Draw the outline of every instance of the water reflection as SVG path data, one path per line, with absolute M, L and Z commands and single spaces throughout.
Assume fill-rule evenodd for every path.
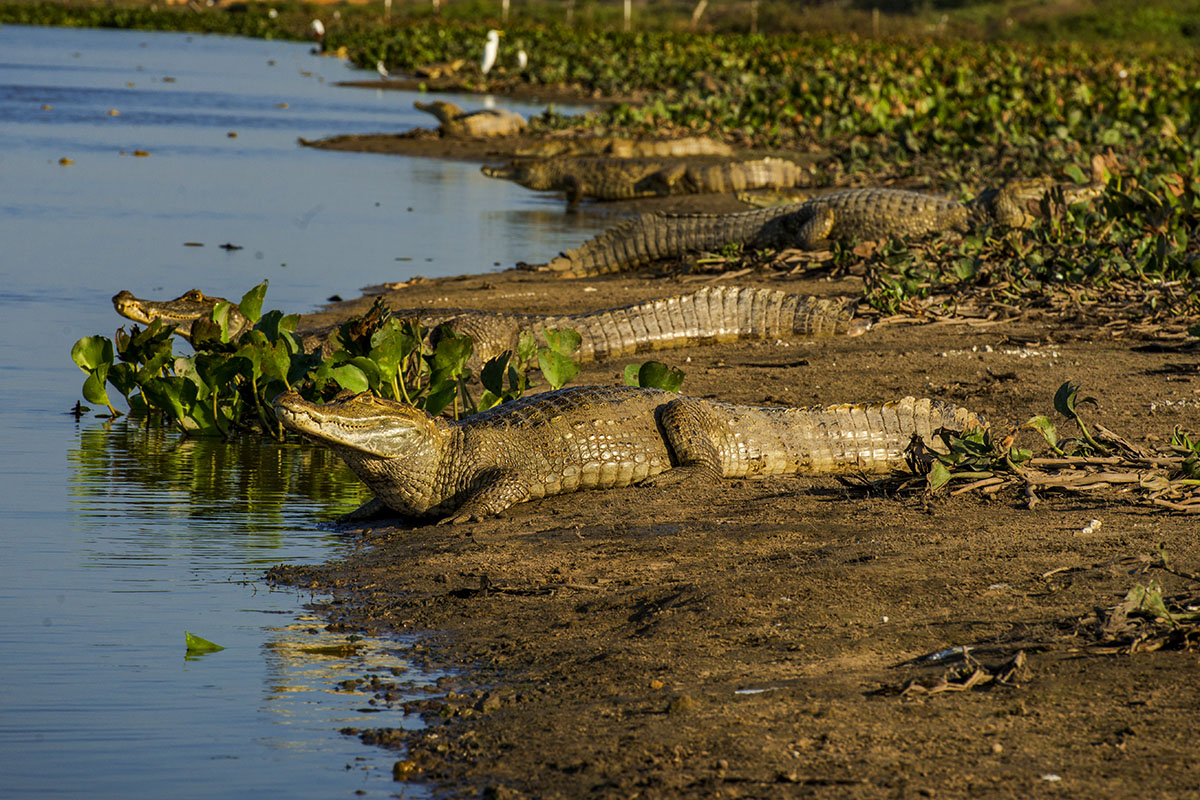
M 186 520 L 189 528 L 228 530 L 233 524 L 241 532 L 255 534 L 256 545 L 279 545 L 279 534 L 301 524 L 337 517 L 369 499 L 369 492 L 329 449 L 246 436 L 228 443 L 215 438 L 185 437 L 159 426 L 146 426 L 122 419 L 113 424 L 81 430 L 78 447 L 69 450 L 71 500 L 82 518 L 135 518 L 148 522 L 165 519 Z

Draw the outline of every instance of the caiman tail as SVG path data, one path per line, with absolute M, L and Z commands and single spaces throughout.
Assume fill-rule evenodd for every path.
M 541 328 L 573 328 L 581 334 L 580 360 L 590 361 L 688 345 L 754 339 L 824 338 L 843 334 L 858 335 L 868 328 L 867 322 L 852 320 L 853 308 L 842 300 L 815 297 L 767 289 L 717 286 L 704 288 L 693 293 L 648 301 L 624 307 L 563 317 L 550 317 L 539 322 Z
M 890 472 L 905 466 L 905 452 L 915 434 L 933 448 L 942 449 L 933 437 L 940 428 L 961 431 L 986 424 L 974 412 L 942 401 L 909 397 L 882 404 L 844 404 L 805 408 L 785 408 L 736 406 L 683 397 L 665 407 L 661 423 L 679 463 L 698 465 L 715 476 L 740 477 L 760 475 L 805 474 L 821 475 Z
M 802 205 L 772 207 L 730 214 L 646 214 L 626 220 L 581 245 L 551 260 L 545 268 L 564 277 L 587 277 L 617 272 L 691 252 L 719 249 L 730 243 L 752 243 L 761 247 L 772 246 L 769 224 L 800 210 Z M 786 246 L 786 240 L 775 243 L 775 246 Z

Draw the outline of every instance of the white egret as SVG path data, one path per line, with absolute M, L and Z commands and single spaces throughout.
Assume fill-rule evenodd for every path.
M 322 41 L 325 34 L 325 27 L 320 19 L 315 19 L 311 21 L 310 29 L 312 34 L 315 39 L 319 41 Z
M 518 69 L 522 70 L 526 69 L 528 62 L 528 56 L 523 45 L 523 41 L 518 41 L 518 50 L 516 56 Z
M 390 73 L 382 60 L 377 60 L 376 69 L 382 80 L 388 79 Z
M 503 32 L 493 29 L 487 33 L 487 39 L 481 63 L 481 71 L 485 75 L 490 71 L 497 61 L 499 46 L 499 36 Z

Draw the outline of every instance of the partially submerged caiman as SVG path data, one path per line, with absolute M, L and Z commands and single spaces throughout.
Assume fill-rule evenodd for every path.
M 275 400 L 275 413 L 284 426 L 330 446 L 377 496 L 352 516 L 359 518 L 389 510 L 405 517 L 441 517 L 443 522 L 462 522 L 495 515 L 518 503 L 573 491 L 627 486 L 667 473 L 658 482 L 792 474 L 826 475 L 896 470 L 904 461 L 903 453 L 915 434 L 931 445 L 934 432 L 943 427 L 958 431 L 983 424 L 980 418 L 967 410 L 934 400 L 907 398 L 892 403 L 793 408 L 737 406 L 644 388 L 584 386 L 530 396 L 456 422 L 434 417 L 405 404 L 364 394 L 342 397 L 322 406 L 288 392 Z
M 819 196 L 798 204 L 776 206 L 729 214 L 647 214 L 626 220 L 576 248 L 534 269 L 544 269 L 568 277 L 583 277 L 618 272 L 664 259 L 718 249 L 733 243 L 749 249 L 819 249 L 833 240 L 848 241 L 919 237 L 944 232 L 965 233 L 984 226 L 1027 228 L 1042 215 L 1043 201 L 1049 194 L 1069 205 L 1093 200 L 1104 192 L 1104 183 L 1062 184 L 1046 178 L 1011 181 L 999 189 L 991 189 L 964 203 L 912 191 L 881 188 L 850 189 Z
M 812 338 L 860 334 L 868 328 L 866 322 L 853 320 L 853 308 L 841 299 L 819 298 L 768 289 L 716 286 L 689 293 L 619 307 L 570 315 L 538 315 L 449 308 L 412 308 L 391 311 L 394 317 L 416 320 L 431 330 L 443 324 L 456 333 L 470 335 L 475 343 L 471 364 L 475 367 L 506 351 L 515 352 L 521 332 L 569 328 L 578 331 L 583 339 L 576 357 L 585 362 L 649 351 L 741 339 Z M 145 325 L 156 319 L 176 326 L 176 333 L 188 339 L 195 321 L 209 318 L 217 304 L 229 301 L 192 290 L 173 300 L 160 302 L 141 299 L 124 290 L 112 298 L 118 314 Z M 337 348 L 338 326 L 305 327 L 303 318 L 298 332 L 306 351 L 321 349 L 327 356 Z M 252 326 L 231 302 L 228 319 L 231 340 Z
M 500 167 L 485 165 L 481 170 L 487 176 L 512 180 L 521 185 L 537 191 L 563 191 L 572 205 L 582 199 L 616 200 L 685 194 L 724 193 L 768 188 L 773 189 L 794 187 L 803 175 L 801 168 L 792 161 L 779 158 L 765 158 L 750 160 L 695 158 L 685 160 L 665 158 L 560 157 L 545 159 L 518 159 Z

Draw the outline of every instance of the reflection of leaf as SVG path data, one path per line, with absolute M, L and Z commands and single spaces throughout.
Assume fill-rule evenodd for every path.
M 196 636 L 185 630 L 185 638 L 186 650 L 188 655 L 196 655 L 220 651 L 226 648 L 201 637 Z

